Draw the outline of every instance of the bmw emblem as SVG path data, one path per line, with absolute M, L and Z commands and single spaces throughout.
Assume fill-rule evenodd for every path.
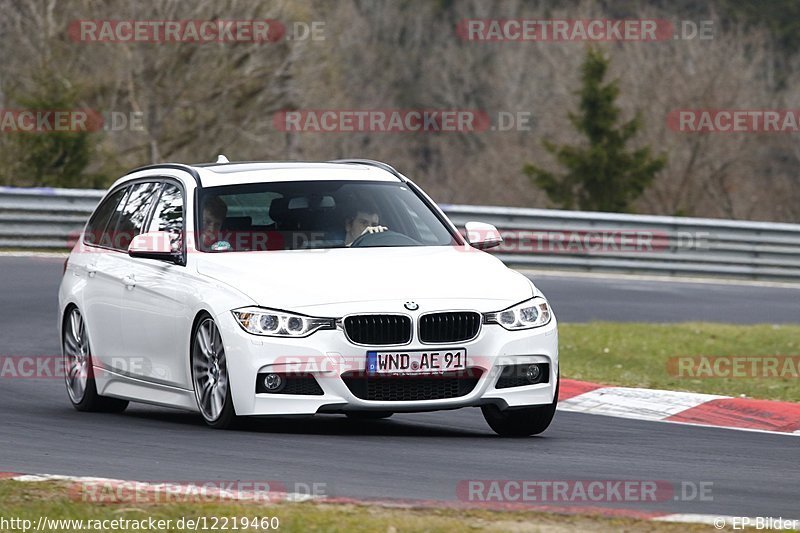
M 419 309 L 419 305 L 416 302 L 412 301 L 406 301 L 404 305 L 405 308 L 410 311 L 415 311 L 415 310 Z

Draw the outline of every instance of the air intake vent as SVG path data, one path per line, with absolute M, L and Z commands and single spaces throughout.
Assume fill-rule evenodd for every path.
M 419 318 L 419 338 L 422 343 L 448 343 L 468 341 L 476 337 L 479 331 L 482 319 L 481 315 L 476 312 L 467 311 L 463 312 L 447 312 L 426 314 Z
M 364 345 L 400 345 L 409 343 L 411 339 L 411 320 L 408 316 L 394 315 L 379 315 L 358 315 L 345 318 L 344 323 L 344 330 L 351 342 Z
M 477 368 L 471 368 L 463 371 L 423 376 L 372 376 L 361 373 L 348 373 L 342 375 L 342 379 L 353 394 L 360 399 L 372 401 L 420 401 L 453 398 L 464 396 L 473 391 L 482 374 L 482 370 Z

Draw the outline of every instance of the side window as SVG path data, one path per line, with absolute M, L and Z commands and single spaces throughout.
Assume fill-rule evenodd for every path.
M 183 197 L 181 189 L 177 186 L 170 183 L 165 184 L 155 209 L 150 226 L 148 231 L 165 231 L 174 234 L 181 234 L 183 230 L 184 217 L 183 208 Z
M 103 239 L 104 233 L 111 217 L 125 194 L 127 189 L 123 188 L 108 197 L 98 206 L 90 219 L 85 231 L 84 242 L 93 245 L 99 245 Z
M 149 208 L 160 187 L 160 183 L 141 183 L 132 186 L 124 207 L 119 213 L 118 221 L 113 236 L 113 248 L 122 251 L 126 251 L 133 237 L 142 232 Z

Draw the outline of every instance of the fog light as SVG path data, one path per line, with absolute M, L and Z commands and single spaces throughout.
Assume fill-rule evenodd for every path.
M 540 368 L 538 364 L 532 364 L 527 367 L 526 373 L 526 377 L 531 384 L 537 383 L 540 377 L 541 373 Z
M 263 382 L 265 387 L 267 391 L 274 392 L 278 391 L 283 388 L 284 384 L 283 378 L 278 374 L 272 373 L 268 373 L 264 378 Z

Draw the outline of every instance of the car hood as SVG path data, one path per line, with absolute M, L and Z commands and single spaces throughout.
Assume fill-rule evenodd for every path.
M 407 301 L 448 300 L 452 306 L 460 302 L 466 307 L 482 310 L 497 310 L 540 294 L 524 276 L 510 269 L 490 254 L 464 246 L 441 246 L 437 247 L 411 247 L 245 252 L 205 254 L 198 260 L 197 272 L 233 287 L 251 298 L 259 305 L 272 308 L 299 310 L 303 308 L 322 310 L 332 305 L 365 302 L 392 302 L 394 306 Z

